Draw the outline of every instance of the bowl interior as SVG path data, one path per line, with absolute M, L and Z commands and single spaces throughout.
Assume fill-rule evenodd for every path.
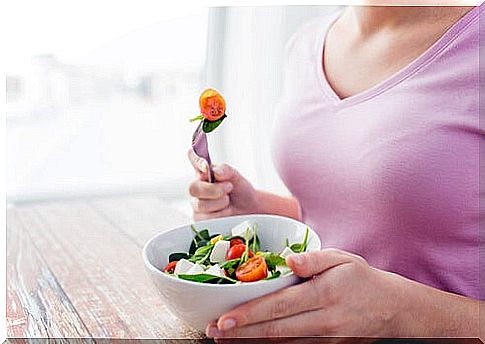
M 249 215 L 245 216 L 235 216 L 208 220 L 195 223 L 194 227 L 199 231 L 203 229 L 208 229 L 210 234 L 214 234 L 219 233 L 223 235 L 230 235 L 232 228 L 246 220 L 253 224 L 257 224 L 257 233 L 261 243 L 261 250 L 268 250 L 272 252 L 281 252 L 284 248 L 287 237 L 290 244 L 303 241 L 306 229 L 308 226 L 298 221 L 284 217 L 269 215 Z M 151 269 L 161 271 L 168 263 L 168 255 L 174 252 L 188 252 L 194 234 L 189 225 L 186 225 L 167 231 L 158 234 L 147 243 L 144 249 L 145 258 Z M 308 250 L 318 250 L 322 246 L 318 237 L 309 227 Z

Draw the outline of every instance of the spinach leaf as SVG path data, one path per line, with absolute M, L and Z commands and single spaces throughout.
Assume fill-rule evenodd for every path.
M 195 234 L 195 236 L 191 243 L 189 250 L 189 254 L 191 255 L 195 253 L 195 252 L 198 248 L 206 246 L 209 241 L 210 241 L 211 237 L 210 237 L 208 229 L 205 229 L 199 232 L 197 231 L 193 225 L 191 225 L 191 229 Z
M 208 229 L 201 230 L 200 233 L 192 224 L 190 227 L 194 233 L 196 238 L 198 238 L 198 240 L 209 240 L 210 238 L 209 232 Z
M 222 117 L 215 121 L 210 121 L 206 119 L 203 120 L 202 130 L 206 133 L 210 133 L 211 132 L 218 127 L 227 116 L 225 113 Z
M 187 253 L 181 252 L 176 252 L 169 255 L 169 262 L 176 261 L 178 261 L 182 259 L 189 259 L 189 255 Z
M 192 257 L 190 257 L 189 261 L 194 262 L 200 264 L 205 264 L 208 260 L 214 246 L 213 244 L 208 244 L 208 245 L 198 248 L 194 253 Z
M 200 273 L 202 274 L 182 274 L 178 275 L 179 278 L 190 281 L 202 283 L 219 284 L 233 284 L 237 282 L 237 281 L 231 278 L 225 277 L 216 276 L 204 273 Z
M 308 239 L 309 230 L 307 227 L 305 234 L 304 239 L 302 243 L 296 243 L 291 245 L 290 247 L 294 253 L 302 253 L 306 251 L 307 247 L 307 243 Z
M 220 267 L 225 269 L 229 276 L 233 276 L 234 275 L 237 268 L 239 267 L 241 260 L 240 258 L 236 258 L 225 262 L 220 265 Z
M 284 258 L 283 258 L 278 254 L 277 254 L 270 252 L 263 252 L 261 254 L 265 260 L 269 271 L 273 272 L 276 270 L 276 266 L 286 266 L 286 263 Z
M 280 277 L 281 273 L 280 271 L 276 271 L 270 276 L 265 278 L 264 280 L 269 280 L 274 279 Z

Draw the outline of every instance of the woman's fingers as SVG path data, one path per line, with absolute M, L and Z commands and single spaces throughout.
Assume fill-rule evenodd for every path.
M 325 310 L 319 309 L 293 315 L 293 316 L 272 320 L 273 321 L 262 322 L 241 327 L 235 327 L 225 331 L 212 324 L 207 327 L 206 331 L 207 337 L 224 338 L 253 337 L 251 338 L 272 337 L 295 336 L 313 336 L 325 333 L 326 323 L 322 319 L 326 317 Z
M 316 286 L 314 279 L 307 282 L 293 286 L 259 298 L 255 299 L 237 307 L 221 316 L 218 320 L 217 325 L 220 331 L 235 327 L 242 327 L 279 318 L 282 318 L 303 312 L 317 309 L 322 304 L 319 302 L 322 298 L 322 290 Z
M 202 213 L 194 212 L 193 216 L 194 220 L 198 221 L 208 219 L 216 218 L 221 217 L 225 217 L 233 215 L 233 211 L 231 207 L 227 207 L 224 209 L 219 211 L 208 213 Z
M 193 208 L 194 212 L 201 213 L 209 213 L 219 211 L 224 209 L 229 206 L 230 200 L 229 196 L 226 194 L 221 197 L 223 198 L 213 199 L 194 199 L 193 204 Z
M 237 182 L 237 180 L 240 176 L 238 171 L 231 166 L 226 164 L 222 164 L 218 165 L 213 165 L 212 168 L 216 181 L 222 182 L 225 181 Z
M 299 254 L 293 254 L 287 257 L 286 260 L 287 265 L 292 269 L 294 273 L 301 277 L 307 278 L 318 274 L 342 264 L 358 261 L 366 262 L 361 257 L 336 249 L 323 249 L 319 251 L 315 251 Z
M 230 182 L 220 183 L 210 183 L 200 180 L 196 180 L 191 183 L 189 187 L 189 191 L 190 195 L 199 199 L 211 199 L 213 200 L 223 198 L 224 195 L 230 193 L 232 190 L 233 186 Z
M 200 173 L 207 173 L 209 168 L 208 162 L 204 159 L 196 154 L 194 150 L 191 147 L 188 152 L 188 156 L 189 160 L 196 171 Z

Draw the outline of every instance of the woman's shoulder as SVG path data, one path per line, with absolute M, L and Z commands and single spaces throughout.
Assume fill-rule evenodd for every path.
M 299 25 L 297 29 L 292 34 L 286 43 L 285 51 L 288 56 L 293 51 L 306 51 L 305 47 L 313 47 L 317 40 L 323 40 L 326 31 L 336 18 L 341 14 L 342 10 L 338 10 L 331 13 L 314 17 Z
M 297 28 L 286 42 L 285 49 L 285 55 L 287 59 L 291 59 L 291 56 L 297 55 L 301 57 L 301 54 L 313 54 L 315 51 L 315 45 L 319 42 L 323 41 L 326 32 L 329 27 L 340 14 L 341 14 L 342 10 L 338 10 L 327 14 L 317 16 L 307 20 L 301 24 Z

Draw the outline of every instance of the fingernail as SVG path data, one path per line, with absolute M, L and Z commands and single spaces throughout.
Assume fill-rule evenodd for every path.
M 225 320 L 219 325 L 219 329 L 223 331 L 226 331 L 235 327 L 236 326 L 236 322 L 234 319 L 230 318 L 229 318 Z
M 206 332 L 207 337 L 220 337 L 221 335 L 221 334 L 217 327 L 213 326 L 212 326 L 208 328 Z
M 201 171 L 202 172 L 207 172 L 208 170 L 208 165 L 206 161 L 204 160 L 200 160 L 199 163 L 199 168 Z
M 226 193 L 230 193 L 233 189 L 233 187 L 232 183 L 227 183 L 224 185 L 224 189 Z
M 300 254 L 293 254 L 288 257 L 296 266 L 300 266 L 303 265 L 304 261 L 304 257 Z
M 221 177 L 225 174 L 224 173 L 223 169 L 219 168 L 221 167 L 215 166 L 213 168 L 213 172 L 217 175 Z

